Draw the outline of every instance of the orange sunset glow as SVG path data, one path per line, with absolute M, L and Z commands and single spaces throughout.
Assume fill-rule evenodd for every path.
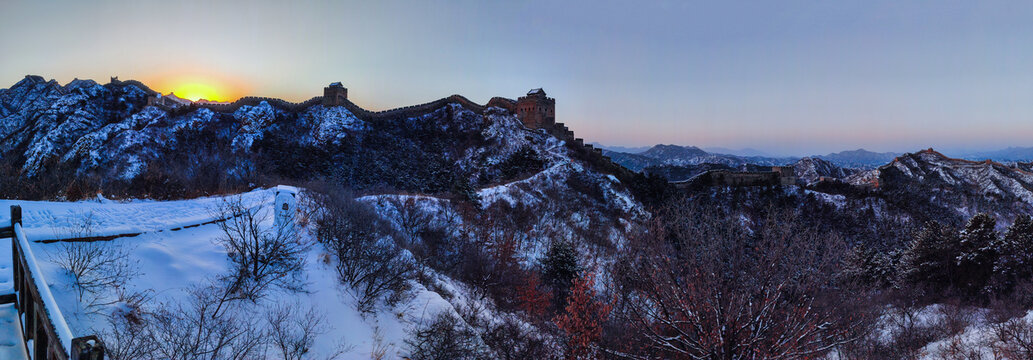
M 178 97 L 194 101 L 202 100 L 215 101 L 233 101 L 244 96 L 244 87 L 235 81 L 215 77 L 197 76 L 167 75 L 154 81 L 155 86 L 153 90 L 160 92 L 164 94 L 173 93 Z

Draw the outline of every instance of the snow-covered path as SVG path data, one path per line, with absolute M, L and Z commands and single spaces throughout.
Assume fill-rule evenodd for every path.
M 22 222 L 26 237 L 30 241 L 35 241 L 75 237 L 85 219 L 89 217 L 93 224 L 89 236 L 103 236 L 160 231 L 198 224 L 213 220 L 218 216 L 217 210 L 224 197 L 210 197 L 190 200 L 170 201 L 133 200 L 128 202 L 120 202 L 101 199 L 89 201 L 71 202 L 24 201 L 18 200 L 0 200 L 0 224 L 10 224 L 10 205 L 18 205 L 22 206 Z M 259 189 L 240 195 L 243 202 L 251 206 L 261 205 L 272 202 L 273 196 L 273 189 Z
M 21 335 L 20 326 L 17 320 L 18 316 L 14 303 L 0 305 L 0 359 L 10 360 L 25 359 L 30 359 L 25 349 L 24 343 L 21 342 Z

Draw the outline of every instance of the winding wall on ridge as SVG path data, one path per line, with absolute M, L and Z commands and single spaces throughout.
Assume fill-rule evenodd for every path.
M 365 109 L 346 99 L 342 105 L 357 117 L 365 121 L 371 122 L 397 118 L 407 118 L 419 116 L 441 108 L 449 104 L 457 104 L 471 111 L 482 115 L 487 108 L 494 107 L 501 108 L 513 113 L 516 109 L 516 100 L 502 97 L 493 97 L 484 105 L 478 104 L 461 95 L 455 94 L 450 96 L 425 103 L 380 111 L 373 111 Z M 216 112 L 227 113 L 232 113 L 244 106 L 258 106 L 263 102 L 285 111 L 300 112 L 312 106 L 322 104 L 323 96 L 317 96 L 303 102 L 297 103 L 289 102 L 278 98 L 247 96 L 230 103 L 193 103 L 176 109 L 189 111 L 193 109 L 205 108 Z M 585 143 L 582 138 L 576 138 L 573 132 L 561 122 L 554 125 L 542 128 L 548 133 L 567 142 L 574 149 L 595 160 L 601 160 L 617 171 L 629 171 L 602 154 L 601 150 Z M 159 94 L 138 81 L 132 80 L 125 80 L 120 82 L 136 86 L 153 96 Z

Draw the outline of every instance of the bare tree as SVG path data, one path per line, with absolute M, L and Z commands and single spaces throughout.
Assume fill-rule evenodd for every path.
M 814 232 L 794 226 L 793 214 L 778 214 L 770 218 L 763 228 L 746 230 L 733 216 L 705 211 L 684 203 L 659 213 L 649 229 L 632 241 L 614 275 L 623 288 L 619 293 L 626 294 L 620 310 L 647 346 L 664 357 L 694 359 L 792 359 L 819 356 L 852 339 L 857 323 L 848 312 L 837 309 L 845 300 L 832 285 L 834 270 L 842 253 L 841 242 L 835 235 Z
M 305 282 L 304 273 L 305 259 L 304 255 L 308 248 L 307 244 L 302 243 L 289 232 L 284 229 L 270 229 L 266 227 L 267 217 L 260 209 L 245 206 L 239 197 L 224 202 L 220 207 L 219 212 L 225 220 L 217 224 L 224 234 L 219 240 L 226 248 L 233 267 L 231 274 L 226 277 L 228 284 L 224 298 L 234 298 L 256 300 L 264 295 L 265 291 L 271 287 L 276 287 L 292 291 L 302 291 Z M 282 227 L 290 227 L 291 218 L 280 223 Z
M 399 196 L 395 197 L 389 197 L 387 201 L 394 209 L 396 214 L 394 219 L 406 240 L 408 245 L 415 244 L 419 238 L 419 234 L 430 224 L 431 218 L 422 208 L 415 197 L 411 196 Z

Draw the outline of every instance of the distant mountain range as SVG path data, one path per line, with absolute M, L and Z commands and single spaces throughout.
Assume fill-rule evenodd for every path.
M 1008 148 L 994 151 L 976 152 L 960 156 L 962 159 L 973 160 L 982 160 L 989 159 L 1001 162 L 1028 162 L 1033 161 L 1033 147 L 1008 147 Z
M 880 166 L 888 163 L 901 154 L 898 153 L 886 152 L 881 153 L 868 151 L 863 149 L 848 151 L 842 151 L 837 153 L 833 153 L 817 157 L 827 160 L 837 166 L 851 168 L 866 169 Z
M 603 149 L 616 152 L 630 153 L 634 154 L 643 152 L 650 149 L 650 146 L 631 147 L 617 146 L 606 145 L 596 142 L 592 142 L 588 144 L 590 144 L 597 148 Z
M 706 164 L 717 164 L 732 167 L 740 167 L 748 164 L 766 166 L 793 164 L 804 158 L 793 157 L 747 156 L 709 152 L 694 146 L 685 146 L 662 144 L 658 144 L 644 151 L 635 153 L 615 151 L 602 145 L 604 154 L 623 166 L 636 171 L 640 171 L 651 166 L 684 166 Z M 833 165 L 846 168 L 869 169 L 883 165 L 891 161 L 899 154 L 893 153 L 877 153 L 859 149 L 857 150 L 807 157 L 826 160 Z
M 731 155 L 742 156 L 753 156 L 772 157 L 773 155 L 769 153 L 759 150 L 750 148 L 734 149 L 727 148 L 721 147 L 705 147 L 704 150 L 711 153 L 727 154 Z
M 681 166 L 705 164 L 715 164 L 733 167 L 740 167 L 747 164 L 768 166 L 773 165 L 789 165 L 805 158 L 823 159 L 838 167 L 855 169 L 870 170 L 889 163 L 902 154 L 893 152 L 874 152 L 862 149 L 843 151 L 822 155 L 813 155 L 806 157 L 788 156 L 784 157 L 772 156 L 762 151 L 754 149 L 732 149 L 717 147 L 702 149 L 698 147 L 661 144 L 650 147 L 615 147 L 592 143 L 597 147 L 603 149 L 604 153 L 618 163 L 632 170 L 639 171 L 651 166 Z M 971 160 L 989 160 L 1012 164 L 1022 162 L 1033 162 L 1033 147 L 1010 147 L 1002 150 L 964 153 L 956 157 L 960 159 Z

